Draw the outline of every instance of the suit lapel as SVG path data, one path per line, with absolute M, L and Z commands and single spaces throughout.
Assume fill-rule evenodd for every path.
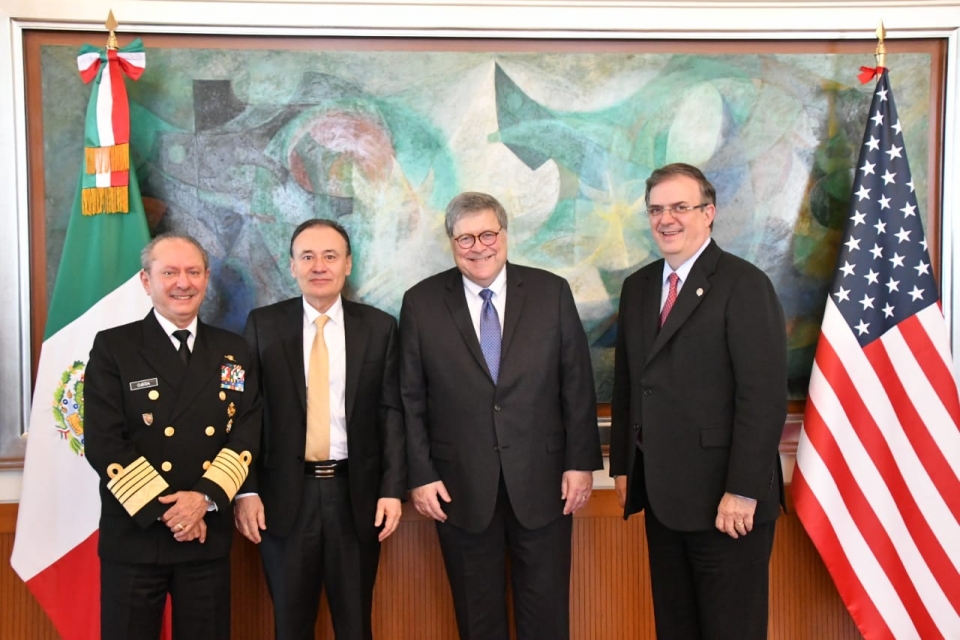
M 278 329 L 281 333 L 281 341 L 286 361 L 289 365 L 291 378 L 294 382 L 295 391 L 299 400 L 302 412 L 306 415 L 306 382 L 303 349 L 303 304 L 302 297 L 291 299 L 291 303 L 284 309 Z
M 660 329 L 648 353 L 647 363 L 653 359 L 659 351 L 683 325 L 703 300 L 711 288 L 710 279 L 715 271 L 717 262 L 722 252 L 713 240 L 707 247 L 693 265 L 686 281 L 682 283 L 682 287 L 674 305 L 664 324 Z M 660 295 L 655 296 L 658 304 L 656 318 L 659 323 L 659 305 Z M 662 292 L 662 278 L 657 278 L 659 289 L 658 293 Z
M 503 335 L 502 341 L 500 369 L 502 373 L 505 359 L 517 329 L 525 301 L 525 292 L 522 286 L 523 280 L 520 270 L 507 263 L 507 289 Z
M 369 328 L 363 320 L 353 303 L 343 300 L 343 308 L 345 343 L 345 376 L 345 416 L 348 432 L 354 403 L 359 382 L 360 373 L 365 359 L 365 353 L 368 342 Z
M 482 369 L 490 376 L 467 305 L 461 274 L 458 269 L 453 269 L 447 285 L 446 303 L 454 323 L 461 335 L 468 349 Z
M 659 330 L 659 323 L 660 303 L 662 292 L 662 265 L 660 269 L 653 269 L 649 271 L 646 279 L 642 284 L 642 292 L 641 299 L 644 307 L 641 311 L 642 333 L 643 338 L 642 353 L 648 354 L 648 362 L 653 353 L 653 345 L 658 336 Z

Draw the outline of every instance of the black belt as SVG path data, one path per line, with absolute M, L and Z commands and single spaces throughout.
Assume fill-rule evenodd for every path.
M 309 461 L 304 462 L 304 470 L 306 476 L 324 479 L 340 477 L 345 477 L 348 473 L 348 459 L 341 460 Z

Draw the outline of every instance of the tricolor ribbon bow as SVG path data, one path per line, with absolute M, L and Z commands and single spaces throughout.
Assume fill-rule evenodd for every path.
M 136 81 L 145 69 L 145 54 L 142 42 L 139 38 L 119 49 L 100 49 L 84 44 L 77 59 L 80 76 L 85 84 L 95 80 L 95 85 L 87 108 L 85 126 L 85 171 L 83 176 L 82 211 L 85 216 L 103 213 L 125 213 L 129 211 L 130 120 L 129 105 L 123 75 Z

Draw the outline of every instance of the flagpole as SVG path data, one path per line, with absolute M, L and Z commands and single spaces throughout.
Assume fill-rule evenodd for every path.
M 882 20 L 881 20 L 876 31 L 878 42 L 875 53 L 875 58 L 878 68 L 885 68 L 886 48 L 884 43 L 886 32 Z

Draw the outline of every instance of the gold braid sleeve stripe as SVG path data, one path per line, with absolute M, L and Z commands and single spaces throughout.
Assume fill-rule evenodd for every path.
M 235 495 L 246 478 L 251 457 L 249 452 L 245 451 L 239 454 L 227 448 L 221 450 L 205 473 L 203 477 L 215 483 L 223 489 L 228 499 L 232 501 Z
M 107 487 L 130 515 L 134 515 L 168 488 L 168 484 L 152 465 L 142 456 L 126 467 L 121 468 L 119 464 L 113 464 L 108 468 L 108 472 L 112 478 Z

